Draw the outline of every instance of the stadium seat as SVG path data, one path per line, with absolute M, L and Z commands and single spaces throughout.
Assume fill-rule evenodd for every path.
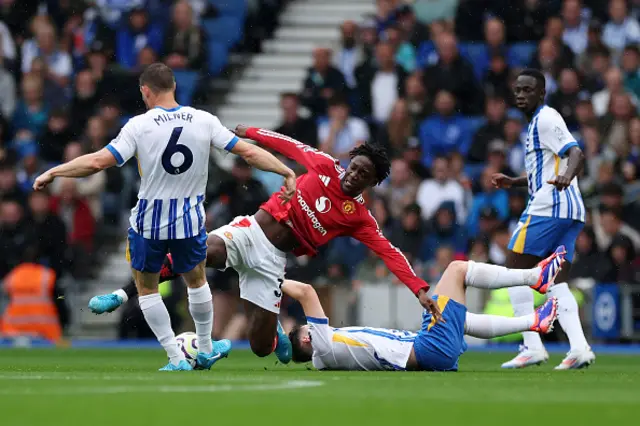
M 176 81 L 176 95 L 178 103 L 182 105 L 190 105 L 192 100 L 199 76 L 199 72 L 192 71 L 176 70 L 174 73 Z
M 208 69 L 212 77 L 219 74 L 223 70 L 227 63 L 228 57 L 228 47 L 225 43 L 219 42 L 209 42 L 208 47 Z
M 243 31 L 242 20 L 235 17 L 219 17 L 221 18 L 207 19 L 203 21 L 203 28 L 207 35 L 209 42 L 223 42 L 229 48 L 233 46 L 241 40 Z
M 216 7 L 220 12 L 221 16 L 230 16 L 238 18 L 242 21 L 244 21 L 245 16 L 247 8 L 247 0 L 209 0 L 209 3 Z
M 517 43 L 513 44 L 510 48 L 510 55 L 512 59 L 513 65 L 521 67 L 525 67 L 529 65 L 537 48 L 536 43 L 526 43 Z

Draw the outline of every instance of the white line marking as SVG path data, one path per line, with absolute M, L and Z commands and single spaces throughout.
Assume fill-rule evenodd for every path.
M 67 395 L 86 394 L 102 395 L 107 394 L 146 393 L 191 393 L 195 392 L 208 393 L 241 391 L 239 392 L 286 390 L 317 387 L 322 386 L 325 382 L 317 381 L 286 381 L 278 383 L 266 384 L 224 385 L 179 385 L 173 386 L 169 385 L 153 386 L 146 385 L 140 386 L 120 386 L 86 387 L 62 388 L 58 387 L 37 389 L 33 388 L 11 389 L 0 389 L 0 395 L 58 395 L 63 394 Z

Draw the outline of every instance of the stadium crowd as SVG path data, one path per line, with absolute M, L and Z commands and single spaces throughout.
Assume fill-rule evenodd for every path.
M 390 179 L 366 197 L 386 236 L 407 255 L 419 275 L 434 284 L 452 260 L 461 258 L 503 264 L 510 235 L 526 205 L 527 193 L 493 189 L 491 174 L 522 175 L 524 167 L 523 137 L 527 124 L 522 114 L 514 108 L 510 86 L 518 70 L 529 66 L 543 70 L 547 80 L 547 103 L 561 113 L 588 158 L 580 183 L 588 207 L 587 225 L 578 240 L 573 278 L 588 277 L 603 282 L 640 282 L 640 206 L 637 202 L 640 170 L 640 51 L 639 0 L 376 0 L 377 14 L 341 24 L 341 45 L 317 48 L 301 92 L 281 94 L 282 123 L 275 129 L 348 162 L 348 150 L 363 142 L 383 145 L 393 159 Z M 63 180 L 48 193 L 31 193 L 32 180 L 46 167 L 104 147 L 130 116 L 143 110 L 135 80 L 143 66 L 161 59 L 177 71 L 179 102 L 190 103 L 197 88 L 225 67 L 228 50 L 239 42 L 245 50 L 258 52 L 261 39 L 269 35 L 286 0 L 252 1 L 254 14 L 228 6 L 243 3 L 196 0 L 109 0 L 79 1 L 1 0 L 0 5 L 0 279 L 21 263 L 34 258 L 60 275 L 93 277 L 111 235 L 121 237 L 123 211 L 132 205 L 136 187 L 135 163 L 78 181 Z M 390 279 L 387 269 L 357 241 L 343 237 L 322 250 L 318 258 L 289 258 L 288 277 L 308 282 L 329 281 L 357 290 L 359 283 Z M 281 184 L 277 176 L 257 173 L 240 160 L 227 173 L 213 163 L 207 207 L 207 229 L 218 227 L 239 215 L 252 214 Z M 236 315 L 234 272 L 212 272 L 216 318 L 214 335 L 235 338 L 242 328 L 242 315 Z M 245 34 L 230 35 L 239 22 L 245 22 Z M 297 318 L 301 312 L 291 302 L 286 312 Z

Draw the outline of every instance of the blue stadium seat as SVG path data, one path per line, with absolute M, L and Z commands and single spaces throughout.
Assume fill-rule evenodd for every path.
M 208 69 L 211 76 L 215 76 L 219 74 L 223 70 L 227 63 L 228 57 L 228 47 L 225 43 L 219 42 L 209 42 L 208 47 Z
M 513 62 L 512 66 L 525 67 L 529 65 L 537 48 L 536 43 L 528 43 L 525 42 L 521 43 L 517 43 L 513 44 L 510 48 L 510 55 Z
M 209 3 L 216 7 L 220 12 L 221 16 L 232 16 L 238 18 L 243 22 L 244 20 L 247 8 L 247 0 L 209 0 Z
M 191 104 L 193 96 L 199 77 L 199 73 L 194 71 L 176 70 L 174 73 L 176 81 L 177 90 L 176 96 L 179 104 L 187 106 Z
M 203 28 L 207 35 L 209 42 L 224 42 L 229 49 L 242 39 L 243 26 L 241 19 L 234 17 L 219 17 L 221 18 L 207 19 L 203 21 Z

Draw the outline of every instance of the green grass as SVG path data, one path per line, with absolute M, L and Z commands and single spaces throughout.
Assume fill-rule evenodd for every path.
M 521 426 L 582 425 L 610 426 L 640 424 L 640 358 L 629 356 L 599 356 L 596 364 L 588 370 L 563 372 L 551 371 L 562 357 L 556 354 L 547 365 L 519 371 L 501 371 L 499 366 L 510 354 L 468 353 L 461 358 L 462 371 L 457 373 L 333 372 L 310 371 L 304 366 L 275 365 L 275 358 L 259 359 L 247 352 L 236 352 L 215 366 L 213 371 L 181 373 L 161 373 L 154 370 L 166 363 L 161 350 L 6 350 L 0 351 L 0 426 L 60 425 L 117 426 L 123 425 L 152 426 L 177 425 L 302 425 L 306 426 L 365 425 Z

